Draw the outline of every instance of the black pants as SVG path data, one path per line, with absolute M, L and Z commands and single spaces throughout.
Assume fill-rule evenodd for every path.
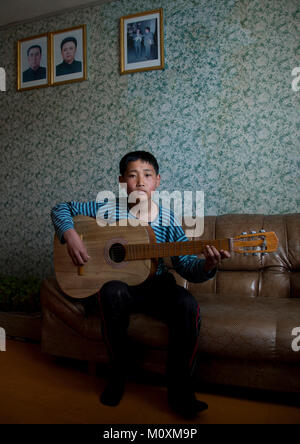
M 190 292 L 177 284 L 174 277 L 170 272 L 160 276 L 156 276 L 137 286 L 130 286 L 121 281 L 111 281 L 103 285 L 98 294 L 101 314 L 101 322 L 103 335 L 113 366 L 122 368 L 126 365 L 127 331 L 131 313 L 140 312 L 151 315 L 166 322 L 169 328 L 169 343 L 167 365 L 167 383 L 169 388 L 190 386 L 197 349 L 200 326 L 200 307 Z

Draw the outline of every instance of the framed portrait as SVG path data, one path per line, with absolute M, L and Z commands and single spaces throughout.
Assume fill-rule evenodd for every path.
M 50 83 L 50 53 L 49 36 L 48 33 L 20 40 L 17 43 L 17 62 L 18 66 L 17 73 L 17 90 L 21 91 L 48 86 Z
M 86 36 L 86 25 L 81 25 L 79 26 L 50 33 L 51 61 L 51 85 L 55 85 L 86 80 L 87 76 Z
M 120 40 L 121 74 L 125 74 L 137 72 L 164 68 L 164 48 L 163 25 L 163 10 L 161 8 L 156 10 L 145 12 L 123 17 L 120 20 Z

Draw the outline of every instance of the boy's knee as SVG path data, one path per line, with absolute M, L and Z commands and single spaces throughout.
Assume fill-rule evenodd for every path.
M 183 288 L 182 287 L 181 293 L 177 301 L 177 307 L 179 310 L 188 311 L 198 311 L 199 309 L 198 304 L 196 300 L 192 294 L 187 290 Z
M 121 281 L 114 280 L 106 283 L 101 287 L 100 292 L 100 302 L 104 310 L 113 310 L 111 311 L 119 310 L 127 306 L 129 301 L 128 287 L 127 284 Z
M 119 293 L 121 293 L 127 290 L 127 284 L 121 281 L 116 280 L 112 280 L 112 281 L 107 282 L 101 287 L 100 292 L 101 296 L 114 294 Z

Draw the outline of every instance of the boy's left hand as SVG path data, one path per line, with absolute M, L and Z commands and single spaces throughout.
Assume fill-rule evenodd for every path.
M 205 262 L 204 269 L 207 273 L 208 272 L 212 270 L 220 264 L 223 259 L 231 258 L 230 257 L 230 253 L 226 250 L 222 250 L 218 251 L 214 246 L 211 246 L 207 245 L 204 250 L 203 253 L 205 257 L 206 261 Z

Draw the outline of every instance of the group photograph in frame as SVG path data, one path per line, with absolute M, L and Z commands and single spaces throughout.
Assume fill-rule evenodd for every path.
M 44 87 L 50 85 L 50 54 L 49 35 L 47 33 L 23 39 L 22 39 L 17 42 L 17 63 L 18 67 L 17 72 L 17 91 L 23 91 L 29 89 Z
M 120 20 L 120 67 L 121 74 L 126 74 L 143 71 L 158 69 L 164 69 L 164 48 L 163 25 L 163 11 L 161 7 L 160 9 L 155 10 L 122 17 Z
M 87 76 L 86 36 L 86 25 L 81 25 L 75 27 L 57 31 L 50 33 L 51 59 L 51 85 L 55 85 L 86 80 Z

